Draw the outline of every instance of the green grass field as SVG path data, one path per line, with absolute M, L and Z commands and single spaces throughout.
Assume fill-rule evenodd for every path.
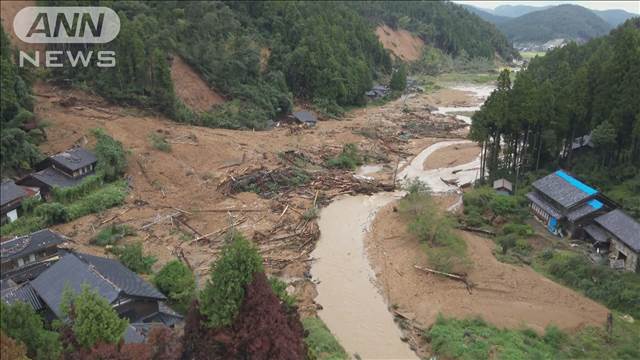
M 526 52 L 520 52 L 520 54 L 524 60 L 529 60 L 537 56 L 543 56 L 547 53 L 546 52 L 540 51 L 530 51 Z

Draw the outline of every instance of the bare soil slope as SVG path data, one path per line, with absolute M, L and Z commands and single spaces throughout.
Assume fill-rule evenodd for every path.
M 405 61 L 414 61 L 420 58 L 425 43 L 418 37 L 403 29 L 399 29 L 395 30 L 386 25 L 376 27 L 376 35 L 385 48 L 389 50 L 397 57 Z
M 18 39 L 13 30 L 13 21 L 15 16 L 22 8 L 36 5 L 36 1 L 0 1 L 0 16 L 3 28 L 8 35 L 13 46 L 21 50 L 27 51 L 36 50 L 44 50 L 44 44 L 28 44 Z
M 224 103 L 224 98 L 210 88 L 206 82 L 179 56 L 174 56 L 171 68 L 171 76 L 176 94 L 185 104 L 194 110 L 199 111 L 207 111 L 213 106 Z
M 377 215 L 368 243 L 369 256 L 374 266 L 379 284 L 388 299 L 388 303 L 398 305 L 398 310 L 425 326 L 433 324 L 439 313 L 460 318 L 479 315 L 489 322 L 500 327 L 517 328 L 526 326 L 540 332 L 547 326 L 553 324 L 563 329 L 574 330 L 586 325 L 601 325 L 605 323 L 608 310 L 603 306 L 583 296 L 544 277 L 528 267 L 516 266 L 499 262 L 492 253 L 495 244 L 490 240 L 465 232 L 459 233 L 467 242 L 473 268 L 468 275 L 475 286 L 471 295 L 462 283 L 434 275 L 427 274 L 414 268 L 414 264 L 428 267 L 428 261 L 424 249 L 416 238 L 406 232 L 406 225 L 397 212 L 392 212 L 392 206 L 388 206 Z

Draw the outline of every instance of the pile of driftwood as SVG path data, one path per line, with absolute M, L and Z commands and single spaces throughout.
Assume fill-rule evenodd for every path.
M 403 124 L 402 123 L 402 128 L 406 134 L 414 138 L 433 137 L 451 137 L 452 133 L 469 125 L 464 122 L 455 118 L 445 118 L 440 121 L 434 121 L 433 117 L 424 117 L 416 115 L 416 119 L 412 119 Z

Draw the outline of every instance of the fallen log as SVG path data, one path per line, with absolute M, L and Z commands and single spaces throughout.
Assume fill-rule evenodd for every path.
M 424 267 L 421 267 L 417 265 L 414 265 L 415 268 L 422 271 L 439 275 L 443 276 L 459 281 L 463 282 L 465 285 L 470 294 L 472 293 L 471 289 L 473 285 L 467 280 L 466 276 L 463 276 L 449 273 L 443 272 L 428 268 Z
M 461 225 L 456 228 L 467 231 L 481 233 L 487 235 L 494 236 L 497 234 L 496 233 L 492 231 L 479 228 L 475 228 Z

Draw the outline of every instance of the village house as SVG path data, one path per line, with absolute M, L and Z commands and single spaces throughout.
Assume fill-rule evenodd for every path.
M 493 189 L 497 192 L 495 193 L 506 195 L 511 195 L 513 192 L 513 186 L 511 182 L 503 178 L 497 180 L 495 180 L 493 184 Z
M 151 324 L 160 324 L 171 327 L 182 321 L 182 316 L 176 313 L 165 304 L 166 297 L 150 284 L 131 271 L 119 262 L 111 259 L 73 252 L 68 252 L 33 280 L 18 285 L 14 282 L 7 281 L 3 283 L 2 298 L 5 303 L 11 304 L 20 301 L 30 304 L 48 322 L 65 317 L 61 310 L 61 305 L 65 288 L 78 293 L 86 286 L 95 291 L 107 300 L 121 317 L 128 319 L 133 328 L 126 331 L 125 342 L 138 342 L 143 334 L 146 327 Z
M 57 260 L 62 252 L 58 246 L 67 240 L 61 235 L 48 229 L 43 229 L 25 236 L 17 237 L 0 243 L 0 249 L 1 271 L 0 278 L 5 279 L 10 279 L 18 284 L 35 278 L 55 261 Z
M 38 188 L 43 197 L 47 198 L 53 188 L 58 187 L 62 188 L 75 186 L 81 182 L 84 177 L 94 173 L 97 161 L 96 156 L 91 152 L 81 147 L 75 147 L 61 153 L 51 156 L 37 165 L 37 171 L 18 181 L 19 185 L 34 187 Z
M 597 216 L 606 212 L 609 206 L 606 201 L 597 190 L 589 186 L 562 170 L 559 170 L 532 183 L 533 191 L 525 195 L 530 203 L 530 207 L 536 218 L 543 222 L 550 232 L 561 236 L 568 235 L 575 237 L 582 237 L 583 227 L 587 225 Z
M 24 189 L 17 185 L 11 180 L 3 180 L 0 189 L 0 213 L 1 217 L 0 222 L 1 225 L 15 221 L 19 215 L 19 209 L 23 199 L 28 196 L 27 192 Z
M 317 116 L 314 114 L 308 111 L 298 111 L 296 112 L 295 112 L 291 115 L 294 120 L 299 123 L 311 127 L 315 126 L 317 122 Z
M 630 216 L 619 209 L 617 209 L 595 218 L 594 223 L 585 228 L 586 238 L 591 240 L 597 249 L 608 249 L 610 264 L 613 268 L 636 272 L 640 272 L 640 262 L 638 259 L 640 255 L 640 224 Z

